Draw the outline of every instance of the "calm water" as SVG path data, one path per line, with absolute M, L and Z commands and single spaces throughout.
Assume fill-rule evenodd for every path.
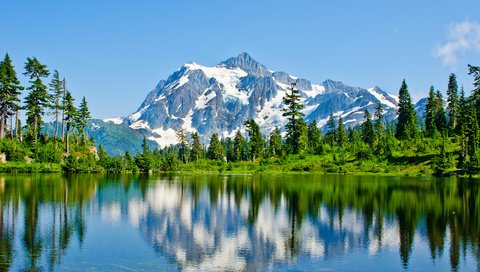
M 154 271 L 177 270 L 246 270 L 251 271 L 274 270 L 315 271 L 480 271 L 480 186 L 477 180 L 460 179 L 408 178 L 333 175 L 209 176 L 158 176 L 154 177 L 90 175 L 67 177 L 51 175 L 0 175 L 0 271 Z

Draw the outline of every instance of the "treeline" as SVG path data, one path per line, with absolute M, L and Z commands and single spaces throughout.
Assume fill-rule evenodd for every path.
M 384 110 L 381 104 L 377 104 L 373 113 L 365 110 L 364 115 L 365 121 L 360 125 L 353 128 L 346 128 L 341 116 L 330 115 L 326 125 L 326 134 L 321 133 L 316 120 L 309 123 L 304 122 L 299 91 L 293 83 L 283 100 L 285 105 L 283 116 L 288 120 L 283 134 L 277 126 L 267 137 L 261 134 L 259 125 L 252 119 L 245 122 L 245 134 L 238 130 L 234 137 L 221 137 L 217 134 L 212 134 L 207 148 L 201 144 L 199 134 L 195 132 L 190 134 L 183 129 L 177 131 L 178 145 L 150 151 L 145 139 L 142 152 L 133 157 L 128 153 L 122 157 L 108 158 L 103 150 L 99 150 L 100 164 L 108 170 L 117 171 L 159 171 L 192 170 L 209 171 L 214 166 L 220 166 L 220 170 L 232 170 L 243 162 L 248 164 L 250 170 L 255 170 L 254 164 L 261 170 L 273 165 L 295 164 L 295 167 L 280 169 L 307 171 L 337 171 L 360 170 L 377 172 L 386 171 L 393 165 L 412 165 L 411 171 L 426 172 L 425 168 L 413 168 L 420 164 L 426 166 L 430 172 L 438 175 L 457 174 L 477 174 L 480 170 L 480 137 L 479 133 L 480 95 L 480 67 L 468 65 L 469 73 L 474 80 L 472 94 L 466 98 L 463 87 L 459 89 L 455 74 L 449 76 L 447 90 L 446 104 L 441 92 L 431 86 L 425 112 L 425 120 L 419 120 L 413 106 L 407 84 L 403 81 L 399 91 L 398 118 L 393 122 L 387 123 L 384 118 Z M 381 165 L 376 169 L 365 167 L 370 161 L 370 165 Z M 298 166 L 297 161 L 308 161 L 308 164 Z
M 37 162 L 36 167 L 26 167 L 32 171 L 41 171 L 46 164 L 77 165 L 82 164 L 86 171 L 98 170 L 93 140 L 88 138 L 85 131 L 88 121 L 91 117 L 85 97 L 83 97 L 78 108 L 74 104 L 75 100 L 66 86 L 66 80 L 61 78 L 60 73 L 56 70 L 51 74 L 46 65 L 42 64 L 36 57 L 26 59 L 23 74 L 29 79 L 27 87 L 21 85 L 14 67 L 8 52 L 0 63 L 0 152 L 4 154 L 4 160 L 14 163 L 7 166 L 3 165 L 2 170 L 15 171 L 24 171 L 23 163 Z M 53 116 L 55 121 L 55 129 L 53 134 L 42 133 L 44 118 L 48 115 Z M 23 110 L 26 117 L 26 124 L 22 125 L 19 115 Z M 47 171 L 62 171 L 59 167 L 55 168 L 47 167 Z M 20 96 L 26 90 L 26 94 L 22 104 Z

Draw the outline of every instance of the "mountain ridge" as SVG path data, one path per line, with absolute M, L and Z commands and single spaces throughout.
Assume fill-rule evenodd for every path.
M 211 67 L 192 62 L 185 63 L 165 80 L 160 80 L 154 89 L 148 93 L 145 99 L 135 112 L 125 117 L 104 119 L 104 122 L 127 126 L 132 129 L 140 131 L 150 140 L 154 141 L 162 147 L 176 143 L 176 131 L 181 128 L 189 132 L 199 132 L 203 143 L 207 143 L 210 136 L 216 132 L 222 137 L 232 137 L 238 129 L 244 131 L 244 122 L 248 119 L 255 119 L 259 125 L 263 134 L 268 135 L 276 127 L 283 129 L 287 120 L 282 116 L 283 97 L 292 82 L 296 81 L 304 107 L 305 120 L 309 122 L 316 120 L 319 127 L 324 129 L 330 113 L 337 117 L 342 116 L 346 126 L 354 126 L 363 122 L 364 111 L 368 110 L 373 114 L 376 104 L 381 103 L 384 110 L 386 120 L 390 121 L 396 118 L 398 101 L 395 95 L 389 94 L 377 86 L 371 88 L 353 87 L 343 82 L 327 79 L 318 85 L 309 80 L 297 77 L 281 71 L 273 71 L 254 59 L 247 53 L 243 52 L 236 57 L 232 57 Z

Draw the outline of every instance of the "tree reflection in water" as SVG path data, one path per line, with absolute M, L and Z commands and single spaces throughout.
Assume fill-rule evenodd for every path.
M 425 240 L 432 267 L 422 267 L 434 269 L 437 259 L 449 259 L 451 271 L 461 269 L 469 259 L 475 267 L 480 265 L 480 199 L 478 181 L 459 179 L 429 179 L 333 175 L 233 176 L 164 176 L 160 177 L 83 175 L 75 176 L 43 175 L 4 175 L 0 180 L 0 271 L 18 268 L 30 271 L 55 270 L 61 263 L 75 239 L 80 247 L 95 229 L 88 228 L 87 217 L 92 214 L 102 215 L 108 220 L 120 220 L 137 229 L 156 252 L 171 259 L 183 269 L 256 270 L 303 265 L 307 263 L 333 265 L 331 261 L 341 256 L 346 259 L 355 251 L 370 256 L 381 255 L 390 250 L 398 251 L 398 264 L 402 267 L 415 269 L 411 263 L 416 257 L 416 244 Z

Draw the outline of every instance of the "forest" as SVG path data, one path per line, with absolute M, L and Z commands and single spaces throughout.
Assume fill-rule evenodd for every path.
M 468 74 L 473 77 L 473 88 L 468 96 L 463 86 L 459 87 L 455 74 L 449 75 L 445 99 L 440 90 L 430 87 L 423 119 L 418 117 L 413 105 L 407 84 L 404 79 L 399 89 L 398 118 L 393 122 L 384 121 L 382 104 L 376 105 L 375 112 L 364 111 L 365 121 L 359 126 L 346 128 L 341 116 L 330 115 L 324 134 L 317 125 L 316 119 L 306 124 L 302 111 L 300 92 L 294 82 L 283 99 L 285 107 L 283 115 L 287 122 L 284 128 L 276 128 L 268 135 L 263 135 L 258 124 L 252 119 L 245 121 L 245 135 L 239 129 L 233 138 L 222 138 L 217 134 L 212 135 L 207 146 L 202 144 L 198 132 L 191 133 L 181 129 L 176 132 L 178 144 L 151 150 L 145 138 L 139 154 L 126 153 L 122 156 L 109 156 L 102 146 L 95 147 L 94 139 L 86 134 L 86 128 L 91 117 L 85 96 L 77 107 L 64 79 L 56 69 L 51 74 L 47 67 L 34 57 L 26 59 L 23 74 L 29 79 L 28 86 L 22 87 L 8 53 L 0 63 L 0 147 L 1 157 L 0 172 L 120 173 L 137 172 L 230 172 L 253 173 L 297 172 L 346 173 L 371 173 L 401 175 L 477 175 L 480 171 L 480 136 L 479 132 L 480 108 L 480 67 L 468 64 Z M 43 130 L 46 115 L 54 117 L 54 132 L 50 135 Z M 20 110 L 25 112 L 26 124 L 22 124 L 19 115 Z M 23 101 L 19 99 L 23 91 L 27 92 Z

